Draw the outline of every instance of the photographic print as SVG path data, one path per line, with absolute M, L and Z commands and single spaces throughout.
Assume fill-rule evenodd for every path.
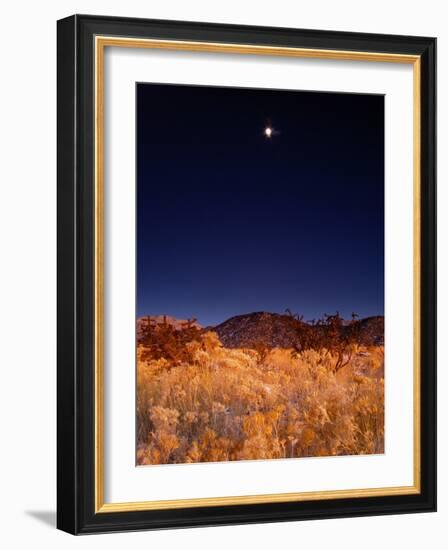
M 148 84 L 137 84 L 137 465 L 375 454 L 384 453 L 384 97 L 375 95 Z

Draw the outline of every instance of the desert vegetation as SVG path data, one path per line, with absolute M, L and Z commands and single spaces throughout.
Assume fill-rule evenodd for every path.
M 295 345 L 288 348 L 271 347 L 261 340 L 254 340 L 250 346 L 238 348 L 224 347 L 216 332 L 198 329 L 193 319 L 177 327 L 165 321 L 146 323 L 139 339 L 137 351 L 137 461 L 138 465 L 367 454 L 384 453 L 384 349 L 382 345 L 362 345 L 360 341 L 355 317 L 347 324 L 337 314 L 313 323 L 303 323 Z

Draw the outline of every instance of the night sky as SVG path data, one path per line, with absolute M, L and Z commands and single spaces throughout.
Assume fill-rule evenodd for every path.
M 137 316 L 167 314 L 179 318 L 196 317 L 204 326 L 217 324 L 232 316 L 256 311 L 283 312 L 288 308 L 310 320 L 337 311 L 348 319 L 353 311 L 362 317 L 384 314 L 384 96 L 330 93 L 148 84 L 137 84 Z M 270 140 L 263 133 L 268 125 L 275 130 Z

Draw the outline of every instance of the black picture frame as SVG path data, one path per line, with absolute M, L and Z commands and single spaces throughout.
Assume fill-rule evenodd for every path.
M 57 527 L 72 534 L 299 520 L 436 511 L 436 144 L 436 42 L 435 38 L 215 24 L 78 15 L 57 21 L 58 152 L 57 156 L 58 200 L 58 291 L 57 295 L 58 335 L 57 411 L 58 425 L 57 490 L 58 494 Z M 419 494 L 379 496 L 288 502 L 95 513 L 95 447 L 94 432 L 95 402 L 94 377 L 95 254 L 94 237 L 95 214 L 94 199 L 95 130 L 94 125 L 94 39 L 96 35 L 285 47 L 417 55 L 421 61 L 421 290 L 420 294 L 421 388 L 421 481 Z

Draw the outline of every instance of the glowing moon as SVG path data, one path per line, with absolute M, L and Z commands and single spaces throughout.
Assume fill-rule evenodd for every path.
M 267 138 L 271 138 L 272 137 L 272 133 L 273 131 L 271 127 L 266 127 L 264 131 L 264 133 Z

